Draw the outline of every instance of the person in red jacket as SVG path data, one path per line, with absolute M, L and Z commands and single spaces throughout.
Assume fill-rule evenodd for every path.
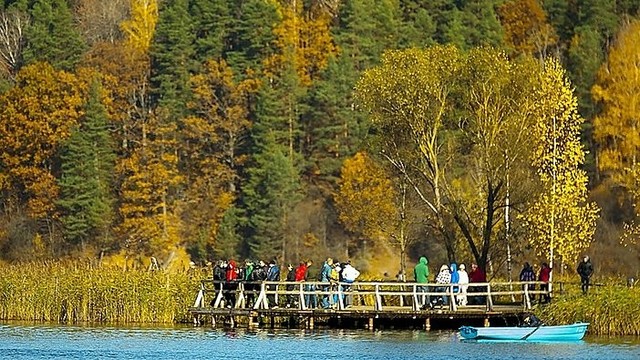
M 308 272 L 308 268 L 314 263 L 310 260 L 306 261 L 308 262 L 301 262 L 299 266 L 296 268 L 295 273 L 295 281 L 299 282 L 301 281 L 305 281 L 307 278 Z
M 549 289 L 550 274 L 552 270 L 546 262 L 542 262 L 538 277 L 538 281 L 545 282 L 540 285 L 540 290 L 545 292 L 540 295 L 540 303 L 548 303 L 552 300 L 548 291 Z
M 238 279 L 238 270 L 237 263 L 232 259 L 230 259 L 227 264 L 225 275 L 225 299 L 226 307 L 229 308 L 235 306 L 236 298 L 236 292 L 238 285 L 237 281 Z
M 486 283 L 486 276 L 483 270 L 476 264 L 472 263 L 471 267 L 471 271 L 469 273 L 469 283 Z M 486 296 L 473 296 L 469 297 L 469 304 L 476 305 L 481 305 L 485 302 Z M 468 292 L 486 292 L 486 286 L 473 286 L 469 285 Z

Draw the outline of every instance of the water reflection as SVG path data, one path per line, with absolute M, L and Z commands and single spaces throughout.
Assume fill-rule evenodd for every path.
M 573 343 L 488 343 L 461 341 L 456 332 L 448 331 L 334 330 L 280 330 L 214 329 L 203 327 L 197 328 L 185 326 L 167 327 L 73 326 L 62 326 L 16 323 L 0 324 L 0 359 L 175 359 L 179 358 L 200 359 L 208 358 L 227 359 L 345 359 L 349 360 L 372 359 L 458 358 L 473 359 L 581 359 L 603 358 L 612 359 L 640 359 L 640 338 L 629 338 L 587 337 L 584 341 Z

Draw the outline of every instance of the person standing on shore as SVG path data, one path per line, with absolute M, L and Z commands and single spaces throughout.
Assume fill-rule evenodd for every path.
M 593 273 L 593 266 L 588 255 L 585 255 L 582 262 L 578 266 L 577 271 L 580 276 L 581 280 L 581 287 L 583 294 L 587 294 L 590 283 L 590 278 Z

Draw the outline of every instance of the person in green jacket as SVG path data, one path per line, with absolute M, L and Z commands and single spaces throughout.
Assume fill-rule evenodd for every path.
M 422 284 L 427 284 L 429 275 L 428 262 L 427 258 L 423 256 L 424 257 L 420 257 L 418 264 L 414 267 L 414 274 L 416 282 Z M 430 298 L 428 294 L 426 294 L 428 291 L 428 285 L 417 286 L 417 291 L 423 293 L 419 300 L 420 304 L 420 308 L 423 309 L 430 303 Z

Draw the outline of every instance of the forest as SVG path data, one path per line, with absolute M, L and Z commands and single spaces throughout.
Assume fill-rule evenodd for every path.
M 410 272 L 418 256 L 427 256 L 432 264 L 451 261 L 476 262 L 498 277 L 525 262 L 550 261 L 572 272 L 580 255 L 590 254 L 599 273 L 637 277 L 640 198 L 640 131 L 640 39 L 639 0 L 4 0 L 0 12 L 0 261 L 19 262 L 39 260 L 86 259 L 147 268 L 152 258 L 163 267 L 186 263 L 203 264 L 220 259 L 275 259 L 284 264 L 331 256 L 353 262 L 368 272 L 394 275 L 402 268 Z

